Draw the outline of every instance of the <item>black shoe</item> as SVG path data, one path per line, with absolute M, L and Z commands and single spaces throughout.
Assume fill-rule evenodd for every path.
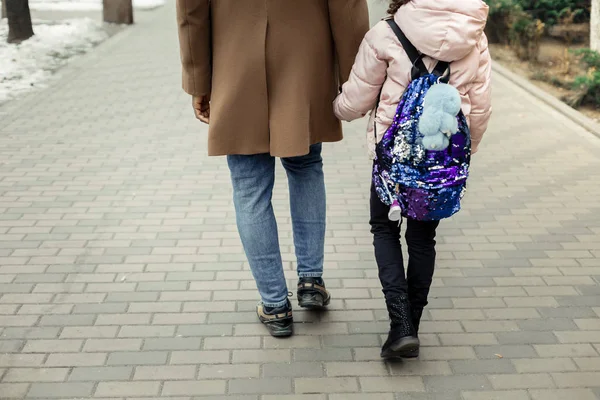
M 391 328 L 386 343 L 382 346 L 381 357 L 385 359 L 394 358 L 414 358 L 416 353 L 418 355 L 420 344 L 411 316 L 411 308 L 408 300 L 408 296 L 406 295 L 387 300 L 386 301 L 391 323 Z
M 257 314 L 261 323 L 266 326 L 270 334 L 274 337 L 290 337 L 293 333 L 293 317 L 291 303 L 288 301 L 286 305 L 278 308 L 265 307 L 261 302 L 257 307 Z
M 298 285 L 297 295 L 300 308 L 315 309 L 323 308 L 329 305 L 331 298 L 330 293 L 326 290 L 324 282 L 322 278 L 300 278 Z

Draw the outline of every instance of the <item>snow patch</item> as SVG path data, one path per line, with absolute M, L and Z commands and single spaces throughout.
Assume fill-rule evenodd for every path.
M 102 10 L 102 0 L 29 0 L 31 10 L 47 11 L 49 10 L 56 11 L 97 11 Z M 138 9 L 151 9 L 165 5 L 165 0 L 133 0 L 134 7 Z
M 34 21 L 34 28 L 35 36 L 19 45 L 6 43 L 8 32 L 7 19 L 0 20 L 0 103 L 24 92 L 45 87 L 44 83 L 48 80 L 56 69 L 67 63 L 70 58 L 87 52 L 108 37 L 101 24 L 87 18 L 56 22 L 40 21 Z

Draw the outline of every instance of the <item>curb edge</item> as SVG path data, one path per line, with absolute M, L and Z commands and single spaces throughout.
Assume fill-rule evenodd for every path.
M 600 124 L 578 111 L 542 89 L 538 87 L 527 79 L 520 76 L 505 67 L 495 60 L 492 65 L 493 71 L 517 85 L 527 92 L 562 114 L 595 136 L 600 137 Z

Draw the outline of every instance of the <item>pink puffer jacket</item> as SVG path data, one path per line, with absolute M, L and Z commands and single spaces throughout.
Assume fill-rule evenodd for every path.
M 457 88 L 462 98 L 462 109 L 467 118 L 471 130 L 473 153 L 475 153 L 486 129 L 491 115 L 491 60 L 484 31 L 489 7 L 481 0 L 413 0 L 398 11 L 394 19 L 414 46 L 423 54 L 427 55 L 424 59 L 426 66 L 432 71 L 437 61 L 451 62 L 451 75 L 450 84 Z M 396 36 L 385 21 L 381 21 L 367 33 L 362 43 L 349 80 L 342 88 L 342 94 L 334 101 L 335 114 L 342 120 L 350 121 L 363 117 L 369 110 L 373 110 L 367 132 L 369 154 L 373 159 L 375 146 L 390 125 L 402 95 L 410 81 L 411 63 Z M 375 111 L 380 93 L 380 103 Z

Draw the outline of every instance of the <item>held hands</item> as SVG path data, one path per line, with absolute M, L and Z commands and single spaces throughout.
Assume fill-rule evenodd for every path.
M 192 101 L 194 112 L 197 119 L 204 123 L 209 124 L 210 116 L 210 95 L 203 95 L 201 96 L 193 96 Z

